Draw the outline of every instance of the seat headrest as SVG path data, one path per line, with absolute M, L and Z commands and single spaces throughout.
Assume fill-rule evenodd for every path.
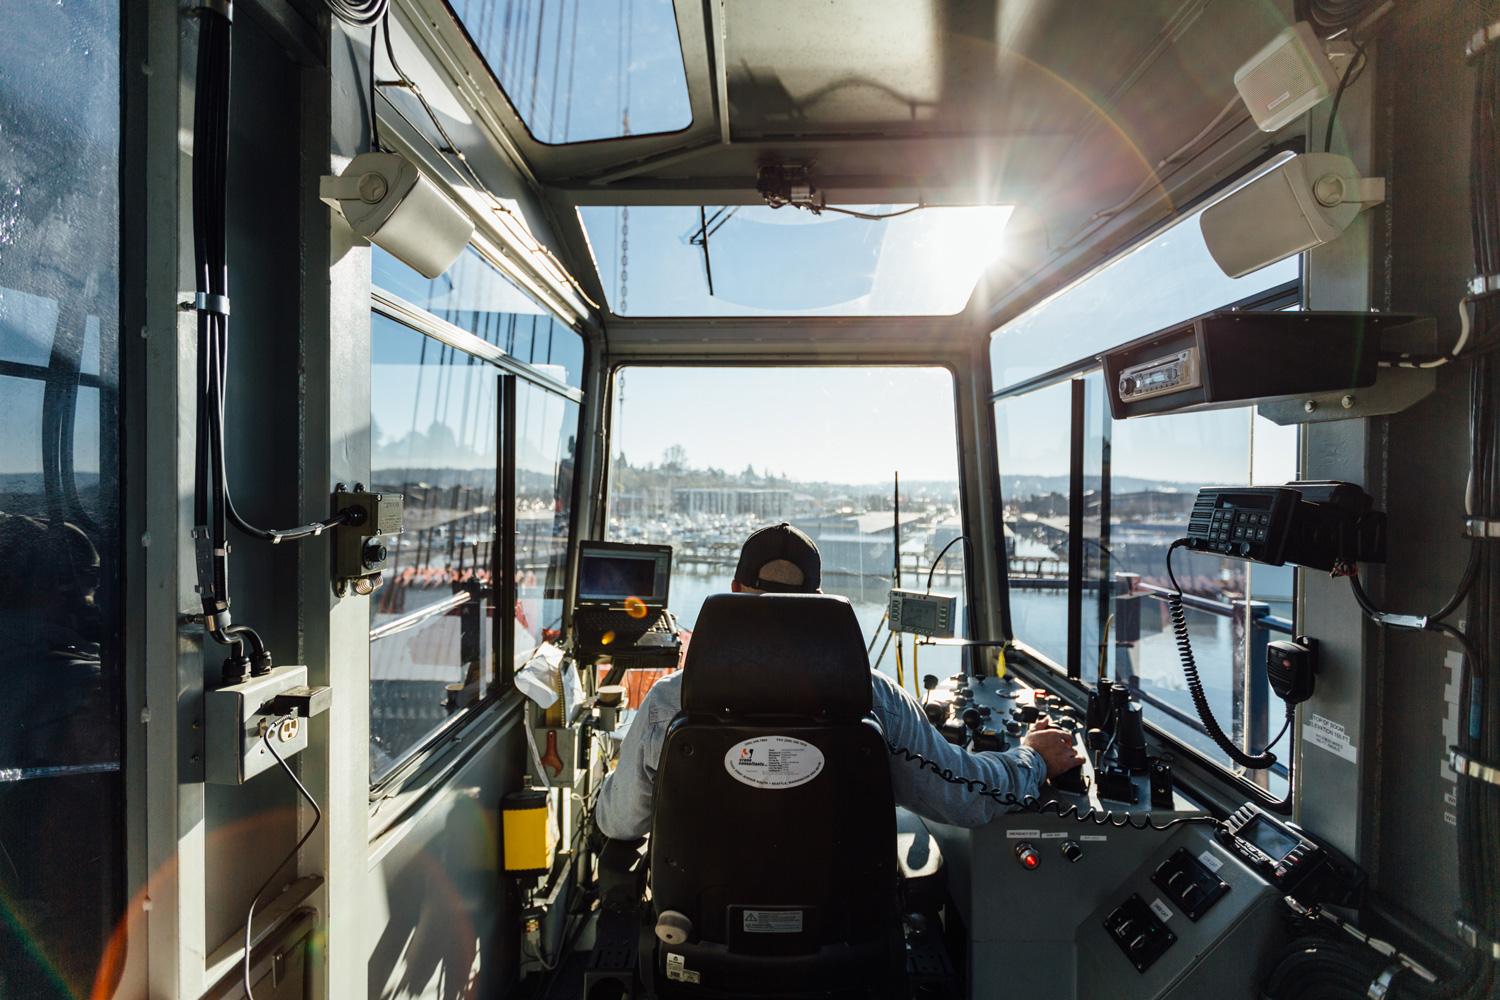
M 846 598 L 824 595 L 782 594 L 720 594 L 705 600 L 692 633 L 684 666 L 682 701 L 684 711 L 734 715 L 782 715 L 845 719 L 860 718 L 871 710 L 870 670 L 864 639 L 852 606 Z

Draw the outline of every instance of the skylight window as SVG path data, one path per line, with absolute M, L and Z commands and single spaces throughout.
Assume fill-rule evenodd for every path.
M 1011 206 L 932 207 L 877 221 L 832 214 L 815 215 L 788 207 L 606 206 L 579 208 L 612 313 L 633 316 L 950 315 L 963 310 L 984 270 L 1001 254 Z M 909 206 L 848 206 L 873 214 L 896 213 Z
M 692 123 L 685 70 L 672 0 L 451 0 L 449 4 L 533 137 L 541 143 L 560 144 L 680 131 Z

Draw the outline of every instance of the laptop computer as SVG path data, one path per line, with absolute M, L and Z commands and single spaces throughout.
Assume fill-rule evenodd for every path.
M 618 657 L 633 654 L 647 654 L 650 659 L 675 660 L 678 643 L 668 605 L 672 550 L 670 546 L 592 541 L 580 542 L 577 592 L 572 621 L 575 649 L 581 658 L 607 654 Z

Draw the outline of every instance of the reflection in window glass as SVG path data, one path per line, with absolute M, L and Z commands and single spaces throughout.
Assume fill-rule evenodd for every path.
M 555 144 L 678 131 L 692 124 L 686 77 L 672 0 L 521 0 L 502 4 L 493 0 L 450 0 L 450 5 L 531 134 L 542 143 Z
M 1154 720 L 1215 757 L 1221 756 L 1210 740 L 1191 726 L 1150 708 L 1166 706 L 1195 719 L 1164 598 L 1171 587 L 1166 575 L 1166 553 L 1172 541 L 1182 536 L 1199 487 L 1245 483 L 1249 480 L 1251 410 L 1237 409 L 1194 414 L 1161 416 L 1117 422 L 1112 429 L 1111 537 L 1112 571 L 1136 578 L 1116 595 L 1115 609 L 1122 618 L 1139 616 L 1139 634 L 1134 643 L 1128 624 L 1113 646 L 1113 676 L 1133 681 L 1145 698 Z M 1234 683 L 1244 668 L 1246 647 L 1244 602 L 1249 592 L 1251 567 L 1246 561 L 1180 550 L 1173 556 L 1176 575 L 1186 593 L 1210 599 L 1215 609 L 1187 611 L 1195 655 L 1209 702 L 1225 731 L 1238 736 L 1242 726 L 1231 723 L 1241 702 Z M 1136 604 L 1128 611 L 1121 604 Z
M 436 279 L 427 279 L 378 247 L 372 249 L 372 284 L 417 307 L 504 350 L 508 354 L 569 385 L 580 386 L 585 345 L 580 334 L 562 323 L 469 247 L 448 271 Z
M 728 592 L 742 541 L 755 529 L 785 520 L 808 532 L 822 551 L 822 590 L 851 600 L 867 639 L 875 636 L 886 606 L 895 562 L 892 471 L 901 473 L 901 557 L 904 586 L 921 588 L 937 551 L 961 534 L 952 376 L 940 368 L 631 368 L 617 373 L 613 408 L 614 448 L 610 472 L 608 537 L 616 541 L 668 543 L 675 547 L 669 607 L 690 630 L 707 595 Z M 959 651 L 951 647 L 923 649 L 916 669 L 906 639 L 904 680 L 911 690 L 918 671 L 942 676 L 959 669 Z M 933 591 L 958 595 L 962 623 L 965 591 L 963 543 L 953 547 L 933 578 Z M 886 647 L 879 669 L 895 677 L 895 650 Z M 881 656 L 883 639 L 875 645 L 872 661 Z
M 856 315 L 951 315 L 964 309 L 984 269 L 1002 253 L 1011 206 L 929 207 L 890 219 L 873 221 L 829 213 L 816 215 L 792 209 L 761 206 L 593 206 L 578 209 L 612 312 L 618 315 L 653 316 Z M 875 213 L 896 211 L 910 206 L 853 206 Z M 709 232 L 706 248 L 700 236 Z
M 119 606 L 118 343 L 119 11 L 115 2 L 34 5 L 5 18 L 0 40 L 0 265 L 0 412 L 0 744 L 0 996 L 52 999 L 114 994 L 121 969 L 100 962 L 123 907 Z
M 1014 319 L 992 335 L 990 348 L 994 389 L 999 390 L 1094 355 L 1100 351 L 1298 279 L 1300 272 L 1300 256 L 1289 258 L 1237 279 L 1227 278 L 1209 254 L 1199 224 L 1200 208 L 1154 238 Z
M 483 698 L 493 677 L 488 599 L 494 557 L 499 381 L 497 369 L 379 315 L 372 316 L 371 433 L 372 490 L 405 494 L 405 532 L 390 541 L 390 565 L 371 601 L 371 780 L 378 780 L 457 712 Z M 422 612 L 446 603 L 444 612 L 424 617 Z
M 567 550 L 571 518 L 574 467 L 580 409 L 577 403 L 517 380 L 516 511 L 516 565 L 517 587 L 515 648 L 519 660 L 543 640 L 555 640 L 560 632 L 565 594 Z

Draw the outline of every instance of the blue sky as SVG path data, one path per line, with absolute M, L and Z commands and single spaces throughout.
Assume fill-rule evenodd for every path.
M 624 407 L 619 407 L 617 383 L 614 451 L 639 464 L 659 461 L 666 448 L 681 444 L 694 467 L 716 466 L 736 474 L 748 464 L 799 480 L 857 483 L 886 482 L 898 468 L 904 478 L 957 480 L 957 457 L 954 424 L 954 390 L 950 372 L 940 368 L 624 368 Z

